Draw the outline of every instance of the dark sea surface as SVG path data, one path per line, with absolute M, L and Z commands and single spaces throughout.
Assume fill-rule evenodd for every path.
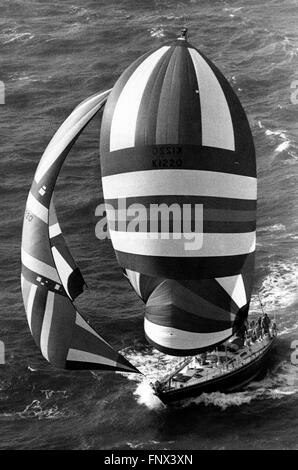
M 68 0 L 61 2 L 0 0 L 0 79 L 5 83 L 6 104 L 0 106 L 1 132 L 1 164 L 0 323 L 0 338 L 6 345 L 6 366 L 0 366 L 0 449 L 298 449 L 298 369 L 290 360 L 292 341 L 298 339 L 298 123 L 298 106 L 291 103 L 291 82 L 298 79 L 298 2 L 293 0 L 180 1 Z M 165 408 L 153 396 L 144 379 L 109 373 L 57 371 L 43 359 L 30 336 L 20 291 L 20 247 L 22 220 L 26 199 L 39 158 L 56 129 L 79 102 L 94 93 L 112 87 L 121 72 L 138 56 L 174 37 L 185 23 L 189 28 L 191 42 L 205 53 L 225 74 L 240 98 L 248 114 L 256 145 L 259 182 L 258 227 L 255 289 L 251 304 L 252 314 L 259 309 L 258 289 L 266 311 L 277 318 L 281 335 L 272 354 L 268 373 L 262 381 L 250 384 L 244 391 L 227 395 L 216 393 L 202 396 L 173 409 Z M 95 208 L 102 200 L 98 149 L 100 121 L 100 115 L 86 129 L 69 155 L 58 182 L 57 192 L 58 214 L 69 245 L 90 287 L 78 301 L 79 306 L 103 335 L 151 376 L 158 363 L 157 354 L 146 351 L 143 329 L 143 305 L 122 276 L 109 241 L 98 241 L 95 236 Z

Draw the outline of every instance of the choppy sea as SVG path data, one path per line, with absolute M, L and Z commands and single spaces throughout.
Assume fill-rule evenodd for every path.
M 298 381 L 297 366 L 291 362 L 292 342 L 298 339 L 298 105 L 293 103 L 291 83 L 298 79 L 298 2 L 294 0 L 231 0 L 227 1 L 195 0 L 174 1 L 170 0 L 96 0 L 52 2 L 44 0 L 0 0 L 0 80 L 5 84 L 5 104 L 0 105 L 1 165 L 0 322 L 0 340 L 6 344 L 6 365 L 0 365 L 0 449 L 298 449 Z M 227 395 L 220 393 L 205 395 L 174 408 L 166 408 L 154 398 L 143 378 L 107 373 L 58 371 L 46 363 L 36 348 L 28 328 L 20 292 L 20 247 L 22 220 L 27 195 L 37 163 L 46 145 L 57 128 L 78 103 L 95 92 L 110 88 L 124 69 L 138 56 L 174 37 L 185 23 L 189 29 L 191 42 L 205 53 L 224 73 L 241 99 L 249 118 L 257 151 L 259 200 L 255 286 L 251 307 L 253 313 L 259 309 L 258 291 L 267 313 L 276 316 L 281 334 L 271 357 L 268 373 L 262 381 L 253 383 L 241 392 Z M 89 289 L 78 301 L 80 307 L 102 334 L 150 374 L 159 367 L 168 367 L 167 361 L 162 365 L 157 355 L 147 350 L 143 332 L 143 306 L 122 276 L 109 241 L 98 241 L 95 236 L 95 208 L 102 200 L 98 149 L 100 122 L 100 116 L 85 130 L 69 156 L 59 179 L 57 191 L 58 213 L 69 245 L 87 281 Z

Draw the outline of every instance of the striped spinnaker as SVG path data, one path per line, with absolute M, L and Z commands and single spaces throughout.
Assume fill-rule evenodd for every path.
M 212 62 L 185 40 L 181 39 L 143 56 L 133 63 L 121 76 L 115 85 L 106 104 L 102 122 L 100 146 L 104 202 L 118 207 L 125 200 L 125 205 L 142 204 L 150 218 L 150 206 L 164 204 L 178 204 L 182 208 L 186 205 L 201 205 L 203 213 L 202 231 L 202 244 L 193 250 L 186 250 L 184 237 L 161 237 L 162 228 L 153 235 L 147 228 L 134 232 L 110 225 L 111 238 L 118 261 L 136 292 L 146 302 L 145 331 L 148 340 L 160 350 L 173 355 L 194 354 L 224 341 L 239 329 L 247 315 L 251 294 L 254 266 L 257 184 L 254 144 L 246 115 L 236 95 L 225 78 Z
M 76 107 L 68 118 L 57 131 L 45 151 L 37 168 L 27 201 L 23 226 L 22 245 L 22 272 L 21 279 L 23 300 L 31 333 L 43 356 L 56 367 L 70 369 L 84 369 L 117 370 L 125 372 L 138 372 L 135 368 L 106 342 L 77 310 L 73 301 L 83 290 L 85 282 L 68 249 L 62 234 L 53 203 L 53 192 L 60 169 L 71 147 L 84 128 L 105 103 L 110 91 L 106 91 L 92 96 Z

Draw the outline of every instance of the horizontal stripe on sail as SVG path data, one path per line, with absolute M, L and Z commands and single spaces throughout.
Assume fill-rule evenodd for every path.
M 42 222 L 48 223 L 48 209 L 35 198 L 30 191 L 28 196 L 26 208 L 28 210 L 37 217 L 42 220 L 44 221 Z
M 144 329 L 147 337 L 153 340 L 156 344 L 169 349 L 176 349 L 183 350 L 187 353 L 188 350 L 204 348 L 211 346 L 225 340 L 227 338 L 232 335 L 232 328 L 229 328 L 223 331 L 210 333 L 194 333 L 173 328 L 156 325 L 145 319 L 144 322 Z
M 213 221 L 203 220 L 203 233 L 237 233 L 254 232 L 256 229 L 256 221 L 243 222 L 239 221 L 235 222 L 227 221 Z M 192 227 L 192 231 L 194 230 Z M 192 226 L 195 227 L 195 225 Z
M 150 196 L 146 196 L 128 197 L 116 199 L 105 199 L 105 204 L 116 209 L 127 208 L 134 204 L 140 204 L 146 208 L 150 208 L 152 204 L 160 205 L 165 204 L 169 207 L 173 204 L 179 204 L 180 206 L 187 205 L 194 207 L 199 204 L 203 205 L 204 212 L 212 211 L 212 215 L 217 212 L 219 214 L 226 210 L 228 215 L 235 214 L 235 219 L 239 214 L 239 220 L 255 220 L 257 201 L 253 200 L 238 199 L 217 197 L 185 195 L 152 195 Z M 245 213 L 251 213 L 246 219 Z
M 60 279 L 55 268 L 33 257 L 26 252 L 22 248 L 21 256 L 22 262 L 29 270 L 34 272 L 42 276 L 44 276 L 58 283 L 59 284 L 61 283 Z
M 235 150 L 234 131 L 230 111 L 224 94 L 220 84 L 212 70 L 200 54 L 194 48 L 188 48 L 189 52 L 191 56 L 196 73 L 198 84 L 201 107 L 202 135 L 202 141 L 203 145 L 222 148 L 231 150 Z
M 252 210 L 232 210 L 210 209 L 204 209 L 204 221 L 211 221 L 234 222 L 250 222 L 255 221 L 256 217 L 256 211 Z
M 109 223 L 109 230 L 132 232 L 145 232 L 172 233 L 176 232 L 180 233 L 191 232 L 197 233 L 199 231 L 205 233 L 238 233 L 251 232 L 256 230 L 256 221 L 250 221 L 208 220 L 208 213 L 196 210 L 197 214 L 196 216 L 193 209 L 192 219 L 189 217 L 190 211 L 182 209 L 178 205 L 178 209 L 173 212 L 165 210 L 162 214 L 154 210 L 140 208 L 132 215 L 128 215 L 131 211 L 115 211 L 106 207 L 107 219 Z
M 131 201 L 132 197 L 127 200 L 120 199 L 118 200 L 110 200 L 106 202 L 106 213 L 109 221 L 122 221 L 128 223 L 138 217 L 138 219 L 144 215 L 147 215 L 142 222 L 145 220 L 150 221 L 153 217 L 153 220 L 158 220 L 163 212 L 163 215 L 168 212 L 171 218 L 179 216 L 179 220 L 194 220 L 198 212 L 198 206 L 203 207 L 203 218 L 204 222 L 243 223 L 248 223 L 255 222 L 256 218 L 256 211 L 250 210 L 236 210 L 214 209 L 209 209 L 204 207 L 204 204 L 196 203 L 189 204 L 178 202 L 176 197 L 174 202 L 167 204 L 162 202 L 156 203 L 152 202 L 144 203 L 135 198 L 132 203 Z M 125 208 L 120 207 L 123 201 Z
M 188 234 L 183 234 L 182 239 L 161 239 L 161 233 L 127 232 L 123 232 L 110 230 L 112 243 L 115 250 L 133 254 L 149 256 L 178 257 L 220 257 L 240 255 L 251 253 L 255 250 L 255 232 L 241 233 L 236 234 L 224 233 L 216 234 L 212 233 L 196 234 L 192 233 Z
M 256 178 L 238 175 L 214 172 L 194 170 L 154 170 L 150 171 L 142 171 L 138 172 L 124 173 L 117 175 L 107 176 L 102 178 L 103 191 L 105 199 L 111 199 L 144 196 L 159 195 L 190 195 L 254 200 L 257 195 L 257 182 Z
M 149 78 L 155 66 L 169 48 L 168 45 L 160 48 L 146 58 L 132 74 L 126 83 L 119 97 L 113 113 L 110 132 L 110 151 L 114 151 L 120 149 L 134 146 L 138 113 L 142 97 Z
M 121 173 L 125 173 L 133 171 L 145 171 L 157 169 L 164 170 L 170 169 L 212 171 L 235 174 L 246 176 L 256 177 L 256 172 L 255 159 L 252 157 L 250 148 L 241 151 L 241 153 L 219 148 L 205 147 L 200 145 L 180 144 L 171 145 L 159 145 L 137 146 L 101 155 L 102 177 Z
M 246 273 L 251 275 L 254 268 L 254 260 L 255 256 L 254 252 L 246 255 L 219 257 L 177 257 L 155 256 L 148 256 L 126 253 L 127 252 L 115 251 L 119 265 L 124 268 L 139 272 L 148 276 L 157 277 L 164 277 L 172 279 L 179 279 L 184 280 L 222 277 Z

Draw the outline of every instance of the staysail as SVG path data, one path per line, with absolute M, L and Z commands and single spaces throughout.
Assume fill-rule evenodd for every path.
M 85 369 L 116 370 L 126 372 L 139 372 L 125 358 L 116 351 L 95 331 L 78 311 L 72 301 L 83 291 L 85 282 L 68 249 L 62 234 L 53 203 L 53 191 L 61 167 L 72 146 L 84 128 L 105 103 L 111 90 L 94 95 L 78 105 L 55 134 L 45 151 L 37 168 L 27 201 L 23 226 L 22 245 L 22 274 L 21 279 L 23 300 L 31 333 L 43 356 L 56 367 L 68 369 Z
M 248 120 L 238 98 L 226 79 L 213 63 L 187 41 L 185 37 L 181 37 L 172 44 L 163 46 L 139 58 L 120 77 L 107 100 L 102 121 L 100 148 L 104 201 L 115 209 L 116 217 L 108 218 L 111 239 L 118 261 L 136 292 L 146 303 L 144 330 L 149 341 L 160 350 L 171 355 L 188 355 L 200 352 L 224 341 L 239 329 L 247 316 L 251 294 L 254 268 L 257 187 L 255 151 Z M 139 226 L 134 231 L 129 225 L 133 214 L 138 214 Z M 169 213 L 169 227 L 162 225 L 166 207 Z M 164 212 L 152 215 L 152 207 L 161 211 L 161 205 Z

